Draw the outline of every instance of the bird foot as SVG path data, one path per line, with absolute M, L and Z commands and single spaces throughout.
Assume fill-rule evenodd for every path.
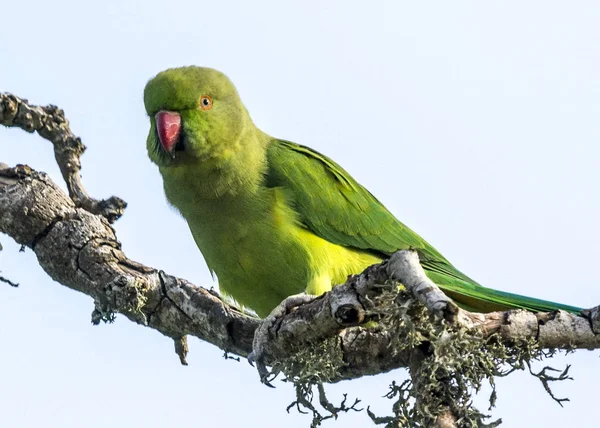
M 277 376 L 278 372 L 273 373 L 268 370 L 264 361 L 265 348 L 271 334 L 272 329 L 277 326 L 281 318 L 296 308 L 314 300 L 318 296 L 309 295 L 304 292 L 299 294 L 290 296 L 283 300 L 261 323 L 255 332 L 253 342 L 253 350 L 248 356 L 248 360 L 251 365 L 255 364 L 262 383 L 270 387 L 274 387 L 270 382 Z

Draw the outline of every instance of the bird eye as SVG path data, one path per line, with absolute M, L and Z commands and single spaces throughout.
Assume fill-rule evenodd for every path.
M 200 109 L 205 110 L 210 110 L 212 107 L 213 103 L 211 97 L 207 95 L 203 95 L 200 99 L 200 106 L 199 104 Z

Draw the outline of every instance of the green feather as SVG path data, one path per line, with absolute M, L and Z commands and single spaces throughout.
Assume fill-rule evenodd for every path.
M 279 140 L 272 143 L 268 148 L 269 169 L 268 184 L 272 186 L 283 186 L 293 195 L 294 207 L 300 214 L 304 225 L 317 234 L 334 243 L 375 253 L 385 257 L 398 250 L 411 248 L 417 250 L 426 274 L 460 305 L 471 310 L 483 312 L 520 308 L 536 311 L 547 311 L 559 309 L 577 313 L 580 308 L 495 290 L 483 287 L 450 264 L 439 252 L 418 235 L 395 218 L 373 195 L 360 185 L 337 164 L 325 156 L 307 147 L 286 141 Z

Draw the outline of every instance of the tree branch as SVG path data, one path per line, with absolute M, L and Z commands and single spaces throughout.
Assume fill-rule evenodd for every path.
M 55 157 L 67 186 L 71 198 L 75 205 L 95 214 L 100 214 L 106 218 L 112 223 L 122 215 L 127 204 L 121 199 L 114 196 L 106 200 L 97 200 L 90 197 L 83 186 L 79 172 L 81 168 L 80 158 L 86 148 L 79 138 L 72 133 L 62 110 L 55 106 L 51 105 L 44 107 L 32 106 L 25 100 L 10 94 L 0 94 L 0 124 L 10 127 L 18 127 L 30 133 L 37 132 L 40 136 L 53 144 Z
M 254 333 L 261 321 L 222 301 L 216 293 L 126 258 L 110 224 L 121 215 L 126 204 L 117 197 L 99 202 L 87 195 L 81 182 L 79 157 L 85 148 L 80 140 L 72 134 L 62 111 L 53 106 L 36 107 L 13 95 L 1 94 L 0 99 L 0 123 L 21 128 L 29 132 L 36 131 L 54 144 L 56 158 L 69 189 L 70 198 L 45 174 L 21 165 L 12 168 L 0 163 L 0 230 L 34 251 L 41 266 L 51 278 L 68 287 L 91 296 L 94 300 L 93 322 L 112 320 L 116 311 L 139 324 L 155 329 L 174 340 L 176 352 L 182 364 L 186 364 L 187 345 L 186 336 L 192 335 L 215 345 L 229 353 L 246 356 L 251 352 Z M 384 262 L 370 267 L 324 295 L 282 317 L 269 331 L 269 340 L 264 349 L 265 361 L 292 378 L 313 379 L 318 372 L 318 382 L 332 382 L 385 372 L 402 367 L 409 367 L 417 389 L 423 364 L 435 355 L 430 346 L 441 348 L 450 335 L 468 335 L 485 344 L 489 338 L 508 347 L 532 341 L 540 348 L 579 349 L 600 349 L 599 307 L 585 311 L 582 316 L 559 311 L 537 314 L 521 310 L 480 314 L 462 310 L 425 275 L 415 251 L 400 251 Z M 438 409 L 437 426 L 456 426 L 457 410 L 443 405 Z M 406 292 L 398 288 L 399 282 L 405 286 Z
M 127 258 L 121 250 L 113 229 L 105 218 L 75 207 L 73 203 L 45 174 L 36 172 L 25 166 L 10 168 L 0 166 L 0 231 L 6 233 L 19 243 L 33 249 L 42 268 L 55 280 L 68 287 L 91 296 L 97 305 L 94 313 L 96 322 L 113 312 L 121 313 L 134 322 L 151 327 L 176 340 L 190 334 L 212 343 L 228 352 L 245 356 L 251 349 L 252 337 L 259 320 L 247 316 L 222 301 L 216 294 L 183 280 L 142 265 Z

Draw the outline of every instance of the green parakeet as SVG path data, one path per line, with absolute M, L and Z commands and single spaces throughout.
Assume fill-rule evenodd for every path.
M 321 294 L 372 264 L 378 263 L 399 249 L 416 249 L 426 274 L 460 305 L 468 309 L 483 312 L 516 308 L 543 311 L 558 309 L 579 313 L 578 308 L 485 288 L 459 271 L 434 248 L 397 219 L 368 191 L 331 159 L 307 147 L 269 136 L 254 125 L 234 86 L 224 74 L 210 68 L 184 67 L 163 71 L 147 83 L 144 93 L 144 102 L 151 124 L 147 142 L 148 155 L 162 173 L 165 196 L 186 220 L 197 245 L 203 255 L 210 270 L 217 275 L 221 291 L 263 317 L 288 296 L 302 292 L 315 295 Z

